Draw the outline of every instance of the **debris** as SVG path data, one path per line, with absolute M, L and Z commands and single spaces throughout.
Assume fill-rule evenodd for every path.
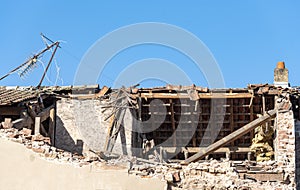
M 5 118 L 4 122 L 1 123 L 2 127 L 5 129 L 13 128 L 11 127 L 13 126 L 12 119 L 10 118 Z
M 170 164 L 154 162 L 138 158 L 131 158 L 110 153 L 104 154 L 111 157 L 106 157 L 107 161 L 105 161 L 98 157 L 87 157 L 58 149 L 47 144 L 47 138 L 37 135 L 33 136 L 35 140 L 30 140 L 24 137 L 30 134 L 30 130 L 24 129 L 19 131 L 13 128 L 8 129 L 0 129 L 0 136 L 3 138 L 8 138 L 13 135 L 22 141 L 16 141 L 22 143 L 28 148 L 37 153 L 43 158 L 52 161 L 63 163 L 68 163 L 78 167 L 83 167 L 97 163 L 103 163 L 108 166 L 113 165 L 127 168 L 129 173 L 145 178 L 157 177 L 168 182 L 171 189 L 255 189 L 260 189 L 263 181 L 269 181 L 263 183 L 263 187 L 266 189 L 274 189 L 278 188 L 285 189 L 291 189 L 291 183 L 286 180 L 284 184 L 279 181 L 283 181 L 283 173 L 279 171 L 280 166 L 275 161 L 261 162 L 257 162 L 257 166 L 252 165 L 256 162 L 247 161 L 242 161 L 238 162 L 227 160 L 220 161 L 212 160 L 191 163 L 183 166 L 178 164 Z M 238 166 L 244 166 L 245 170 L 239 174 L 238 170 Z M 289 177 L 284 178 L 288 179 Z
M 180 176 L 180 172 L 178 171 L 176 172 L 174 172 L 173 175 L 173 182 L 180 182 L 181 180 Z
M 273 142 L 272 136 L 274 132 L 274 128 L 268 125 L 264 124 L 260 126 L 258 126 L 255 130 L 255 135 L 253 139 L 252 140 L 252 144 L 250 148 L 251 150 L 255 152 L 257 162 L 265 161 L 268 161 L 272 159 L 274 154 L 273 148 L 269 145 Z

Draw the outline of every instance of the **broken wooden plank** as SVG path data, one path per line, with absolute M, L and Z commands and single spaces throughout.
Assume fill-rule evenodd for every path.
M 106 151 L 111 152 L 112 152 L 114 146 L 119 132 L 120 132 L 121 125 L 123 124 L 123 120 L 125 115 L 125 111 L 127 110 L 121 109 L 123 110 L 119 110 L 116 114 L 116 116 L 114 120 L 114 124 L 112 130 L 113 130 L 108 142 L 107 149 Z
M 107 86 L 103 86 L 101 90 L 96 94 L 96 97 L 101 97 L 105 95 L 109 89 Z
M 27 121 L 27 118 L 20 118 L 18 119 L 13 121 L 12 124 L 13 122 L 13 127 L 18 129 L 22 129 L 24 126 L 25 121 Z
M 208 147 L 192 156 L 182 162 L 182 164 L 187 164 L 191 162 L 196 161 L 203 158 L 204 157 L 209 154 L 223 146 L 237 139 L 246 134 L 250 131 L 257 127 L 257 126 L 261 125 L 266 122 L 275 117 L 277 111 L 278 110 L 274 109 L 269 111 L 265 115 L 249 123 L 237 130 L 228 135 L 216 142 L 208 146 Z
M 110 123 L 107 130 L 107 134 L 104 146 L 104 150 L 108 150 L 108 146 L 110 137 L 112 135 L 112 131 L 115 123 L 115 119 L 114 114 L 110 119 Z

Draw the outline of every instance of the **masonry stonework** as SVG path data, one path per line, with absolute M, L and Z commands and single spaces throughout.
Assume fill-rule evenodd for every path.
M 106 139 L 107 133 L 107 129 L 110 124 L 110 119 L 105 120 L 106 117 L 111 113 L 109 109 L 104 110 L 103 106 L 108 105 L 105 101 L 89 99 L 90 100 L 79 100 L 63 98 L 57 101 L 56 135 L 55 136 L 55 146 L 64 150 L 80 153 L 87 154 L 89 153 L 89 149 L 96 151 L 103 151 Z M 132 116 L 127 110 L 125 116 L 127 121 L 124 128 L 125 132 L 125 137 L 122 143 L 119 135 L 113 150 L 114 153 L 123 154 L 131 154 L 130 146 L 131 148 L 131 132 L 130 128 L 132 119 L 128 119 Z
M 296 175 L 297 189 L 300 189 L 300 121 L 298 120 L 296 120 L 295 123 L 295 129 L 296 145 Z
M 293 111 L 289 110 L 289 111 L 282 112 L 278 112 L 275 125 L 276 134 L 274 142 L 275 155 L 275 159 L 280 167 L 282 168 L 285 174 L 284 178 L 287 183 L 292 183 L 294 187 L 296 182 L 295 177 L 295 161 L 296 157 L 295 150 L 295 131 L 294 118 Z

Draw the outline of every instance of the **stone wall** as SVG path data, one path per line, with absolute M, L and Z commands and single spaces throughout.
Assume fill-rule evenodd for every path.
M 298 120 L 296 120 L 295 123 L 295 128 L 296 134 L 295 132 L 296 142 L 296 175 L 297 189 L 300 189 L 300 121 Z
M 275 159 L 277 162 L 278 166 L 282 168 L 284 170 L 286 183 L 292 183 L 294 187 L 295 185 L 295 158 L 296 160 L 295 153 L 295 133 L 294 116 L 292 111 L 290 110 L 291 111 L 279 112 L 277 115 L 275 123 L 275 134 L 276 134 L 274 142 L 275 155 Z
M 103 106 L 107 105 L 107 101 L 93 100 L 79 100 L 63 98 L 57 101 L 56 125 L 55 142 L 55 147 L 72 152 L 76 152 L 85 154 L 89 154 L 89 149 L 96 151 L 103 151 L 106 139 L 108 126 L 110 125 L 110 119 L 104 121 L 105 118 L 111 113 L 109 109 L 103 112 Z M 117 141 L 113 151 L 115 153 L 122 154 L 131 153 L 131 134 L 130 125 L 131 127 L 130 119 L 131 115 L 129 111 L 127 111 L 125 116 L 127 119 L 126 126 L 124 127 L 125 131 L 125 137 L 121 144 L 120 135 L 118 135 Z M 122 144 L 123 142 L 123 150 L 122 148 Z

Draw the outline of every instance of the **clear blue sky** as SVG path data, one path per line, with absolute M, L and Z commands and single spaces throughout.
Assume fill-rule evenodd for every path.
M 300 1 L 249 0 L 241 1 L 203 1 L 199 0 L 182 2 L 176 1 L 108 1 L 104 2 L 98 1 L 15 1 L 1 1 L 0 12 L 1 27 L 0 32 L 0 57 L 1 63 L 0 76 L 4 75 L 10 70 L 22 63 L 33 54 L 45 47 L 39 35 L 41 31 L 53 40 L 60 40 L 64 41 L 56 56 L 56 61 L 60 68 L 60 75 L 63 79 L 63 85 L 69 85 L 73 84 L 74 75 L 82 57 L 88 49 L 100 38 L 110 32 L 126 25 L 144 22 L 161 22 L 178 26 L 192 33 L 202 40 L 210 50 L 219 64 L 227 87 L 245 87 L 250 83 L 273 83 L 273 71 L 278 61 L 285 61 L 290 74 L 290 82 L 292 86 L 300 86 Z M 98 82 L 101 86 L 106 85 L 110 86 L 120 70 L 118 64 L 124 60 L 122 64 L 130 64 L 138 59 L 150 58 L 154 57 L 176 62 L 180 66 L 184 65 L 185 72 L 190 73 L 195 84 L 201 86 L 207 85 L 203 76 L 194 76 L 193 69 L 188 67 L 189 61 L 178 53 L 162 47 L 141 46 L 126 51 L 114 59 L 104 72 L 104 78 L 99 78 Z M 41 65 L 25 78 L 21 79 L 15 74 L 1 81 L 0 85 L 37 85 L 43 69 Z M 54 82 L 56 78 L 55 64 L 52 65 L 48 75 L 50 81 Z M 157 81 L 150 81 L 147 85 L 162 85 Z M 52 85 L 46 79 L 43 85 Z M 46 62 L 47 55 L 41 59 Z

